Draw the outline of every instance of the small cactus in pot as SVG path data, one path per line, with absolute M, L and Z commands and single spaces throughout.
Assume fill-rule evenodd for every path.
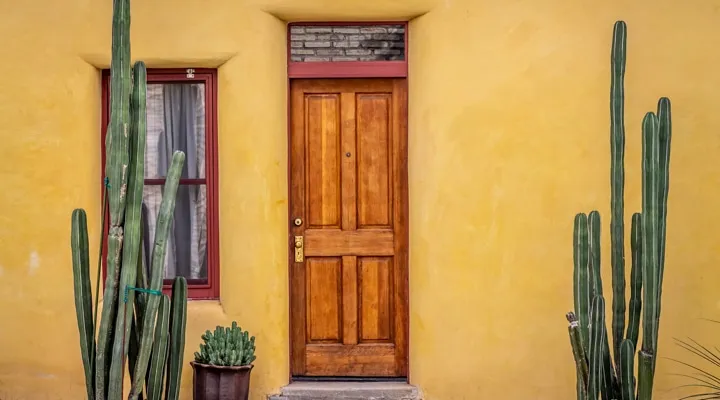
M 249 395 L 250 374 L 253 367 L 253 362 L 256 358 L 255 353 L 255 337 L 240 328 L 235 320 L 230 327 L 217 326 L 213 332 L 207 330 L 201 337 L 204 343 L 200 344 L 199 351 L 194 353 L 195 360 L 190 363 L 194 369 L 193 380 L 193 400 L 217 400 L 227 398 L 247 400 Z

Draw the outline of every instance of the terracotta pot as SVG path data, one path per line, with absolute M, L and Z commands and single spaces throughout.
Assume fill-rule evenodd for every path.
M 222 399 L 243 400 L 247 400 L 249 393 L 250 376 L 253 365 L 239 366 L 217 366 L 198 363 L 194 361 L 190 363 L 193 368 L 193 400 L 218 400 Z

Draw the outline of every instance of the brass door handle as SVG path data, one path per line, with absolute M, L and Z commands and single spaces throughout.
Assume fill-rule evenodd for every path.
M 303 262 L 304 260 L 304 240 L 303 236 L 295 236 L 295 242 L 294 240 L 295 250 L 295 262 Z

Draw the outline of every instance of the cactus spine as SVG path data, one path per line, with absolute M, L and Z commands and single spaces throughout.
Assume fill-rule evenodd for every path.
M 671 132 L 671 108 L 669 99 L 664 97 L 659 100 L 656 113 L 648 112 L 643 119 L 642 130 L 642 212 L 632 214 L 630 241 L 631 252 L 630 299 L 627 307 L 625 298 L 624 213 L 624 154 L 625 138 L 624 115 L 624 80 L 626 57 L 627 28 L 624 21 L 616 21 L 614 28 L 611 59 L 612 65 L 610 105 L 611 119 L 611 218 L 610 224 L 612 283 L 612 341 L 609 340 L 605 323 L 605 304 L 600 273 L 600 212 L 580 213 L 575 216 L 573 239 L 574 256 L 573 289 L 575 311 L 568 313 L 570 339 L 577 370 L 577 398 L 584 400 L 610 399 L 651 400 L 657 355 L 662 281 L 664 268 Z M 635 361 L 641 319 L 643 327 L 642 347 L 637 352 L 638 378 L 634 376 Z
M 163 280 L 165 249 L 185 154 L 179 151 L 174 153 L 164 188 L 154 240 L 151 271 L 152 278 L 148 290 L 141 257 L 142 230 L 141 218 L 146 138 L 146 68 L 141 60 L 130 68 L 130 0 L 113 0 L 110 121 L 106 137 L 106 186 L 103 198 L 103 212 L 109 203 L 109 232 L 107 238 L 107 272 L 101 313 L 98 307 L 100 273 L 98 277 L 94 310 L 89 274 L 89 254 L 86 215 L 84 209 L 74 209 L 72 216 L 71 243 L 75 301 L 82 360 L 85 373 L 88 400 L 120 400 L 123 395 L 123 380 L 126 361 L 131 375 L 131 399 L 141 399 L 146 379 L 149 398 L 159 399 L 171 376 L 173 385 L 179 388 L 185 339 L 174 339 L 174 346 L 169 346 L 170 339 L 185 332 L 187 293 L 185 278 L 177 277 L 173 286 L 173 301 L 161 294 Z M 135 291 L 139 289 L 149 291 L 136 297 Z M 173 319 L 172 330 L 170 326 L 170 315 L 179 316 Z M 94 338 L 97 327 L 97 344 Z

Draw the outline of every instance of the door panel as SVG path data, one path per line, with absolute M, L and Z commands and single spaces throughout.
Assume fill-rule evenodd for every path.
M 405 377 L 407 373 L 407 110 L 406 83 L 404 79 L 310 79 L 291 81 L 290 188 L 291 368 L 293 376 Z M 302 238 L 303 261 L 295 260 L 295 238 Z

